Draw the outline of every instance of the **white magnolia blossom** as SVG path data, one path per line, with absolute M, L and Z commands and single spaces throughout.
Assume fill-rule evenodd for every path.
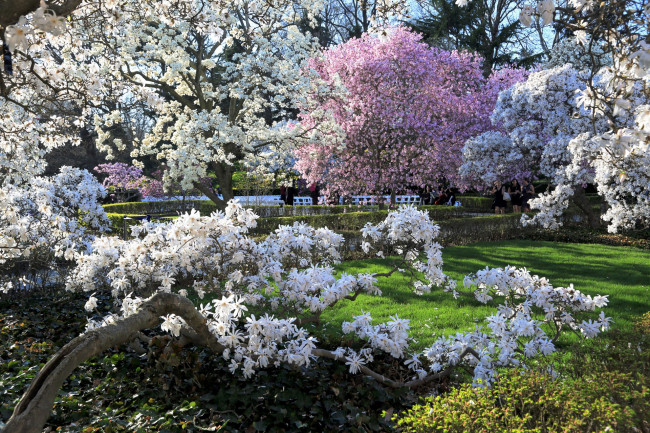
M 6 184 L 0 191 L 0 269 L 4 268 L 11 269 L 11 265 L 17 261 L 28 261 L 34 264 L 35 268 L 54 269 L 56 260 L 74 260 L 79 252 L 88 249 L 93 236 L 90 230 L 107 230 L 108 220 L 103 209 L 98 203 L 98 199 L 105 195 L 105 190 L 89 172 L 75 168 L 63 167 L 60 173 L 52 178 L 40 177 L 33 177 L 28 185 Z M 20 286 L 16 282 L 20 277 L 4 269 L 0 276 L 0 292 Z
M 503 299 L 497 307 L 497 313 L 486 318 L 488 331 L 479 327 L 471 333 L 442 337 L 425 350 L 424 354 L 431 364 L 431 372 L 437 372 L 449 365 L 456 365 L 461 359 L 461 355 L 469 348 L 479 355 L 469 358 L 470 364 L 474 366 L 474 378 L 484 383 L 492 381 L 497 366 L 521 365 L 526 358 L 538 355 L 547 355 L 555 351 L 554 341 L 563 328 L 579 330 L 587 337 L 594 337 L 601 331 L 609 328 L 610 319 L 602 314 L 596 322 L 581 320 L 577 317 L 605 306 L 608 302 L 607 297 L 586 295 L 570 286 L 566 288 L 552 286 L 546 279 L 531 275 L 527 270 L 508 267 L 501 269 L 485 269 L 465 278 L 464 285 L 468 288 L 475 288 L 474 295 L 479 302 L 486 303 Z
M 305 103 L 301 96 L 316 87 L 305 61 L 316 52 L 316 40 L 300 31 L 298 25 L 315 19 L 322 5 L 319 0 L 281 1 L 234 0 L 108 1 L 98 5 L 82 4 L 74 13 L 75 26 L 67 26 L 43 6 L 5 31 L 13 53 L 15 74 L 4 81 L 10 86 L 0 103 L 4 115 L 0 137 L 0 166 L 3 175 L 0 193 L 0 264 L 36 257 L 47 264 L 55 259 L 76 260 L 76 267 L 67 278 L 67 289 L 93 292 L 85 306 L 89 311 L 97 308 L 96 292 L 109 291 L 121 303 L 121 312 L 88 322 L 89 330 L 137 313 L 146 298 L 155 292 L 195 293 L 203 301 L 197 308 L 224 349 L 220 354 L 232 370 L 248 377 L 260 369 L 285 363 L 308 367 L 318 352 L 339 359 L 354 373 L 367 371 L 378 351 L 399 359 L 418 379 L 464 362 L 473 368 L 475 379 L 490 380 L 498 366 L 518 364 L 532 356 L 551 353 L 560 330 L 569 328 L 591 338 L 610 324 L 607 316 L 590 317 L 590 313 L 606 304 L 606 298 L 587 296 L 572 288 L 557 288 L 523 270 L 510 268 L 481 271 L 465 280 L 480 302 L 501 301 L 495 314 L 487 318 L 487 328 L 438 340 L 421 355 L 410 351 L 409 320 L 394 315 L 387 323 L 374 324 L 370 314 L 362 314 L 343 324 L 342 332 L 359 340 L 354 346 L 324 352 L 302 324 L 319 322 L 322 312 L 340 302 L 352 301 L 361 294 L 382 295 L 375 282 L 380 275 L 336 275 L 333 266 L 340 259 L 343 237 L 327 229 L 315 229 L 302 224 L 280 228 L 261 242 L 247 235 L 258 217 L 235 203 L 205 218 L 192 211 L 171 223 L 148 223 L 132 228 L 133 237 L 125 241 L 113 236 L 90 237 L 86 227 L 104 230 L 107 220 L 97 201 L 104 189 L 86 172 L 69 168 L 53 179 L 42 178 L 45 153 L 65 143 L 78 141 L 74 129 L 93 113 L 99 145 L 109 150 L 116 143 L 109 130 L 122 121 L 120 110 L 100 113 L 88 107 L 108 99 L 121 103 L 144 102 L 155 114 L 155 123 L 133 155 L 154 154 L 170 166 L 169 179 L 181 179 L 186 187 L 207 174 L 208 167 L 223 169 L 261 150 L 283 156 L 282 146 L 306 133 L 299 128 L 278 127 L 292 110 Z M 512 143 L 525 155 L 539 155 L 537 168 L 567 186 L 594 179 L 608 198 L 614 228 L 647 217 L 647 139 L 650 111 L 635 83 L 629 88 L 604 73 L 596 88 L 580 87 L 577 72 L 561 69 L 535 74 L 531 82 L 505 96 L 500 103 L 514 115 L 527 100 L 534 115 L 501 119 Z M 389 214 L 385 222 L 363 227 L 364 250 L 380 256 L 398 254 L 393 272 L 420 271 L 413 279 L 413 291 L 422 295 L 439 287 L 459 297 L 455 282 L 443 274 L 441 248 L 435 240 L 439 229 L 424 212 L 406 206 Z M 597 121 L 594 129 L 583 128 L 589 109 L 608 115 L 610 106 L 600 100 L 616 96 L 616 118 L 626 126 L 611 132 Z M 614 62 L 614 68 L 625 68 L 640 81 L 647 76 L 648 47 L 638 43 L 626 62 Z M 162 316 L 161 329 L 179 337 L 186 325 L 179 316 Z M 545 25 L 553 19 L 554 7 L 546 0 L 535 11 Z M 575 1 L 577 7 L 589 9 L 589 1 Z M 535 83 L 549 92 L 544 96 L 534 88 Z M 57 56 L 48 55 L 50 47 L 59 51 Z M 13 282 L 2 280 L 4 290 Z M 385 1 L 386 8 L 400 1 Z
M 339 261 L 342 237 L 327 229 L 314 229 L 303 224 L 281 227 L 260 243 L 246 235 L 256 223 L 256 216 L 232 201 L 225 211 L 202 217 L 195 213 L 185 214 L 172 223 L 159 224 L 147 223 L 133 228 L 133 238 L 100 237 L 93 242 L 90 253 L 77 256 L 77 267 L 68 280 L 68 290 L 109 291 L 121 301 L 123 318 L 134 314 L 147 296 L 157 291 L 196 292 L 201 299 L 211 298 L 196 308 L 206 319 L 208 328 L 225 348 L 220 354 L 232 370 L 250 378 L 257 370 L 285 363 L 308 367 L 316 357 L 325 354 L 346 364 L 351 373 L 364 372 L 373 365 L 377 352 L 402 360 L 416 380 L 463 362 L 474 369 L 476 379 L 489 380 L 498 366 L 518 364 L 526 358 L 553 352 L 555 339 L 563 328 L 579 330 L 588 338 L 608 327 L 609 318 L 587 318 L 588 313 L 607 304 L 607 298 L 587 296 L 572 288 L 554 288 L 545 279 L 530 275 L 526 270 L 510 268 L 481 271 L 465 279 L 466 287 L 476 287 L 475 296 L 481 302 L 503 300 L 495 314 L 486 319 L 490 332 L 481 330 L 438 340 L 420 355 L 410 349 L 409 320 L 394 314 L 387 323 L 374 324 L 370 313 L 364 313 L 342 324 L 342 333 L 359 340 L 361 346 L 341 346 L 332 351 L 318 349 L 318 341 L 303 327 L 303 323 L 318 322 L 321 312 L 341 301 L 354 300 L 359 294 L 382 295 L 375 283 L 380 275 L 337 275 L 330 265 Z M 367 224 L 363 230 L 367 248 L 400 255 L 393 272 L 421 271 L 421 276 L 413 282 L 414 292 L 422 294 L 440 287 L 458 296 L 454 283 L 442 271 L 441 246 L 434 241 L 439 231 L 425 213 L 408 205 L 390 213 L 385 221 L 377 225 Z M 179 337 L 185 324 L 181 318 L 172 314 L 161 318 L 163 331 Z M 89 321 L 88 330 L 111 323 L 118 317 L 110 315 L 102 319 Z M 250 313 L 251 307 L 266 312 L 260 316 Z M 96 308 L 94 293 L 86 306 Z
M 93 77 L 88 86 L 89 100 L 96 102 L 109 98 L 120 104 L 141 107 L 154 117 L 142 140 L 134 141 L 133 158 L 151 155 L 166 164 L 165 182 L 179 181 L 184 189 L 190 189 L 210 171 L 216 172 L 218 182 L 226 191 L 235 162 L 241 161 L 247 166 L 276 170 L 292 163 L 285 158 L 292 143 L 304 133 L 301 129 L 288 127 L 286 122 L 303 102 L 303 94 L 312 84 L 306 60 L 319 52 L 318 41 L 300 27 L 306 24 L 313 24 L 323 5 L 320 0 L 285 0 L 270 2 L 258 0 L 181 1 L 177 3 L 156 0 L 105 2 L 99 5 L 82 5 L 75 11 L 76 23 L 69 30 L 74 45 L 61 47 L 64 53 L 64 67 L 78 67 L 80 76 Z M 123 143 L 112 134 L 113 126 L 124 122 L 119 110 L 94 112 L 93 122 L 98 135 L 97 146 L 111 156 Z

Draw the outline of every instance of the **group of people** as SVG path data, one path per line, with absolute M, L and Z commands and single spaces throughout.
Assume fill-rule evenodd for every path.
M 491 192 L 494 196 L 494 201 L 491 207 L 495 210 L 495 214 L 504 214 L 507 206 L 507 198 L 509 197 L 513 207 L 513 212 L 518 213 L 531 211 L 529 203 L 529 200 L 533 198 L 535 194 L 534 186 L 530 183 L 529 179 L 524 178 L 521 185 L 517 179 L 513 179 L 510 184 L 502 184 L 500 180 L 495 181 L 494 186 Z
M 286 187 L 283 184 L 280 188 L 280 198 L 282 202 L 287 205 L 292 206 L 294 205 L 294 199 L 297 192 L 295 184 L 295 180 L 291 186 Z M 316 183 L 312 183 L 308 188 L 309 194 L 312 200 L 312 205 L 318 205 L 318 202 L 320 194 L 320 188 Z
M 421 203 L 425 205 L 454 205 L 456 201 L 456 195 L 453 189 L 448 187 L 446 188 L 442 187 L 441 186 L 437 192 L 428 186 L 426 186 L 420 190 L 419 195 L 421 199 Z

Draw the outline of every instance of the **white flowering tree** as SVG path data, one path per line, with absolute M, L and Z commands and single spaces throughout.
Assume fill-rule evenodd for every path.
M 508 177 L 534 175 L 546 176 L 555 187 L 530 202 L 532 207 L 541 210 L 532 220 L 548 227 L 557 227 L 571 197 L 578 197 L 577 203 L 588 213 L 590 206 L 582 196 L 583 188 L 588 183 L 595 184 L 608 209 L 602 216 L 610 231 L 648 226 L 650 222 L 650 150 L 648 146 L 650 130 L 650 103 L 647 82 L 650 77 L 650 46 L 645 41 L 650 10 L 647 1 L 615 1 L 602 3 L 585 0 L 570 0 L 569 5 L 572 19 L 565 22 L 555 22 L 573 32 L 579 43 L 585 47 L 585 55 L 591 59 L 588 68 L 578 71 L 567 65 L 531 74 L 527 82 L 518 84 L 502 95 L 493 116 L 504 125 L 504 134 L 487 134 L 466 142 L 464 170 L 466 176 L 479 177 L 488 182 L 507 173 Z M 536 7 L 522 6 L 520 19 L 526 26 L 540 19 L 542 24 L 551 24 L 555 18 L 555 4 L 550 0 L 545 0 Z M 610 64 L 601 68 L 604 58 L 609 58 Z
M 313 22 L 321 7 L 320 2 L 311 0 L 268 2 L 253 0 L 223 1 L 123 1 L 81 4 L 77 9 L 70 30 L 75 47 L 70 50 L 70 62 L 96 79 L 92 89 L 93 95 L 101 99 L 110 90 L 119 104 L 132 104 L 134 100 L 143 102 L 155 120 L 150 131 L 134 143 L 133 157 L 153 155 L 168 166 L 165 181 L 179 181 L 184 189 L 196 187 L 223 208 L 232 195 L 232 175 L 235 162 L 245 162 L 263 150 L 268 155 L 286 153 L 286 146 L 302 131 L 283 126 L 295 111 L 302 91 L 309 83 L 308 74 L 299 73 L 306 59 L 316 52 L 318 45 L 315 39 L 300 30 L 299 24 Z M 127 145 L 110 133 L 111 127 L 122 121 L 120 109 L 106 113 L 97 113 L 94 118 L 98 147 L 110 153 Z M 210 172 L 214 173 L 223 193 L 223 200 L 208 186 L 200 183 Z
M 439 228 L 430 221 L 426 213 L 407 206 L 389 214 L 383 223 L 363 227 L 364 251 L 378 255 L 395 254 L 392 271 L 382 274 L 336 275 L 332 265 L 339 260 L 343 237 L 327 229 L 314 229 L 303 224 L 281 227 L 261 243 L 247 236 L 248 230 L 256 225 L 256 216 L 233 202 L 222 212 L 206 217 L 188 213 L 172 223 L 151 223 L 133 228 L 134 238 L 98 237 L 87 252 L 78 256 L 76 269 L 68 278 L 68 290 L 92 292 L 85 308 L 92 312 L 97 306 L 96 292 L 111 291 L 122 311 L 106 316 L 90 318 L 87 331 L 63 347 L 43 368 L 16 407 L 5 428 L 12 432 L 39 432 L 46 420 L 61 384 L 78 364 L 110 347 L 136 340 L 141 330 L 158 326 L 180 340 L 178 344 L 194 344 L 208 347 L 229 366 L 232 373 L 250 377 L 259 370 L 286 364 L 306 367 L 323 357 L 346 363 L 351 374 L 362 373 L 389 387 L 413 387 L 445 376 L 461 365 L 471 369 L 477 381 L 490 382 L 497 367 L 520 364 L 530 357 L 555 351 L 554 343 L 565 328 L 591 338 L 610 325 L 605 314 L 589 317 L 595 309 L 606 305 L 607 298 L 587 296 L 571 287 L 561 288 L 520 268 L 486 269 L 466 278 L 462 290 L 442 272 L 441 246 L 435 241 Z M 400 272 L 411 275 L 415 294 L 444 290 L 452 296 L 473 296 L 482 303 L 495 303 L 497 311 L 486 319 L 487 327 L 437 340 L 420 354 L 410 349 L 409 320 L 395 315 L 387 323 L 374 323 L 368 312 L 343 323 L 341 333 L 348 335 L 335 350 L 322 349 L 305 324 L 319 325 L 322 312 L 340 302 L 352 302 L 361 294 L 381 296 L 376 279 Z M 383 376 L 376 372 L 377 354 L 401 360 L 407 381 Z M 248 312 L 251 307 L 264 312 L 260 317 Z M 195 305 L 187 298 L 191 294 L 202 300 Z
M 39 2 L 2 2 L 3 36 L 12 55 L 13 73 L 0 72 L 0 111 L 3 115 L 0 124 L 0 291 L 17 290 L 51 284 L 63 275 L 59 264 L 72 261 L 78 252 L 86 249 L 93 237 L 92 232 L 105 230 L 109 222 L 98 201 L 105 193 L 103 187 L 86 171 L 63 166 L 59 174 L 51 177 L 43 176 L 46 166 L 46 156 L 50 151 L 69 143 L 74 144 L 79 142 L 78 132 L 84 113 L 83 102 L 88 82 L 87 77 L 77 76 L 63 66 L 62 59 L 53 54 L 50 43 L 56 44 L 66 37 L 64 21 L 55 11 L 64 13 L 77 5 L 72 2 L 63 2 L 51 7 Z M 27 17 L 14 15 L 21 11 L 33 12 Z

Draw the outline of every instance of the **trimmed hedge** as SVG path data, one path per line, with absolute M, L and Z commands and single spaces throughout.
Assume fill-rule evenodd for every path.
M 301 216 L 324 215 L 363 212 L 372 212 L 379 211 L 379 206 L 359 205 L 330 205 L 326 206 L 320 205 L 281 206 L 273 205 L 252 205 L 243 207 L 251 209 L 262 218 Z M 432 218 L 442 219 L 460 216 L 468 212 L 477 212 L 476 208 L 471 208 L 447 206 L 437 206 L 430 205 L 426 206 L 418 206 L 418 209 L 423 209 L 428 211 Z M 207 201 L 203 201 L 200 208 L 201 214 L 206 216 L 217 210 L 216 206 L 213 202 Z M 488 203 L 488 212 L 491 212 L 491 210 Z
M 474 242 L 517 238 L 522 237 L 525 229 L 519 224 L 520 214 L 493 215 L 474 217 L 461 217 L 464 213 L 464 208 L 460 207 L 436 206 L 423 206 L 428 212 L 431 219 L 441 226 L 440 242 L 449 245 L 456 245 Z M 360 237 L 360 230 L 369 222 L 376 224 L 384 220 L 388 214 L 388 210 L 368 212 L 351 212 L 330 214 L 291 216 L 267 218 L 259 218 L 255 229 L 251 231 L 251 235 L 259 235 L 268 234 L 276 230 L 280 225 L 292 225 L 296 222 L 302 222 L 316 228 L 326 227 L 339 232 L 347 232 L 350 239 L 350 249 L 355 249 L 358 242 L 352 239 Z M 126 215 L 109 212 L 108 216 L 115 231 L 122 233 L 124 225 L 123 216 L 142 217 L 143 214 Z M 126 227 L 138 223 L 138 220 L 127 220 Z M 320 208 L 326 209 L 331 207 L 324 206 Z M 351 233 L 358 233 L 354 237 Z
M 134 202 L 124 203 L 119 203 L 103 205 L 104 210 L 108 213 L 114 214 L 133 215 L 161 214 L 177 212 L 185 210 L 186 211 L 193 209 L 200 210 L 203 200 L 188 200 L 184 201 L 176 200 L 170 200 L 168 201 Z
M 509 214 L 505 215 L 493 215 L 481 217 L 449 219 L 435 222 L 440 226 L 440 232 L 437 239 L 443 246 L 460 245 L 468 244 L 477 242 L 494 241 L 524 238 L 534 229 L 523 227 L 520 222 L 520 214 Z M 344 253 L 345 259 L 356 259 L 365 257 L 360 247 L 363 238 L 360 230 L 352 230 L 340 229 L 336 232 L 343 234 L 345 239 Z
M 290 206 L 268 205 L 244 205 L 245 208 L 250 209 L 262 218 L 301 216 L 325 214 L 333 214 L 342 213 L 350 211 L 349 206 L 325 206 L 319 205 L 315 206 L 309 205 Z M 217 210 L 216 204 L 210 201 L 202 201 L 199 209 L 202 216 L 207 216 Z
M 216 204 L 208 200 L 188 200 L 184 202 L 177 200 L 163 201 L 119 203 L 103 205 L 106 212 L 115 214 L 134 215 L 161 214 L 185 211 L 192 209 L 198 209 L 202 215 L 207 216 L 217 210 Z M 252 209 L 256 214 L 263 218 L 318 215 L 322 215 L 375 211 L 379 210 L 378 206 L 346 205 L 324 206 L 320 205 L 314 206 L 309 205 L 293 206 L 261 205 L 243 206 Z M 491 207 L 492 199 L 484 197 L 460 197 L 463 207 L 441 206 L 430 205 L 417 207 L 420 209 L 427 210 L 433 219 L 443 219 L 457 217 L 469 212 L 473 213 L 477 212 L 492 213 Z
M 491 197 L 469 196 L 458 196 L 456 200 L 461 202 L 462 206 L 466 211 L 471 212 L 494 213 L 494 209 L 490 209 L 494 199 Z
M 143 218 L 144 218 L 148 215 L 143 215 L 111 213 L 107 213 L 107 216 L 111 224 L 111 231 L 120 235 L 121 236 L 125 236 L 124 231 L 126 227 L 127 233 L 129 233 L 128 228 L 134 225 L 140 224 Z M 125 219 L 125 217 L 130 219 Z
M 269 233 L 277 229 L 281 225 L 291 225 L 297 222 L 303 222 L 316 228 L 328 227 L 333 230 L 340 231 L 358 231 L 369 222 L 376 224 L 384 220 L 388 214 L 388 210 L 376 211 L 369 212 L 352 212 L 331 214 L 295 216 L 268 218 L 259 218 L 257 228 L 253 231 L 260 234 Z M 465 213 L 464 209 L 460 207 L 440 206 L 422 206 L 421 209 L 427 210 L 431 219 L 437 222 L 451 219 L 461 221 L 475 218 L 457 218 Z

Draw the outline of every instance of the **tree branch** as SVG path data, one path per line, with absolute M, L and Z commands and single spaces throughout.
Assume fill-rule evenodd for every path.
M 361 366 L 360 370 L 362 373 L 375 379 L 380 383 L 395 388 L 399 388 L 404 387 L 413 388 L 427 383 L 434 380 L 449 376 L 455 367 L 450 365 L 442 371 L 432 374 L 431 374 L 419 379 L 415 379 L 407 382 L 399 382 L 386 377 L 376 372 L 365 366 Z M 335 360 L 341 360 L 333 352 L 322 349 L 314 349 L 311 353 L 314 355 Z M 468 355 L 472 355 L 478 359 L 479 355 L 473 348 L 467 348 L 460 354 L 459 361 L 463 359 Z

